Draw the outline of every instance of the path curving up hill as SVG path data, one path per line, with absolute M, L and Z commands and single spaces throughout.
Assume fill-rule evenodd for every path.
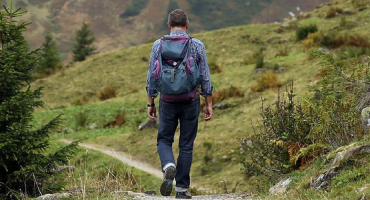
M 79 146 L 89 149 L 92 149 L 113 157 L 117 159 L 127 165 L 141 170 L 161 179 L 163 178 L 162 171 L 158 169 L 153 167 L 148 164 L 138 160 L 134 158 L 130 155 L 124 152 L 115 150 L 105 147 L 98 146 L 94 144 L 84 143 L 79 143 Z M 216 195 L 211 195 L 193 196 L 193 199 L 202 200 L 232 200 L 236 199 L 241 200 L 249 200 L 252 198 L 246 198 L 245 195 L 233 194 L 218 194 Z M 132 193 L 134 200 L 156 200 L 175 199 L 173 196 L 169 197 L 155 196 L 151 196 L 141 193 Z M 62 139 L 61 141 L 67 143 L 71 143 L 71 140 Z
M 131 155 L 121 151 L 118 151 L 105 147 L 98 146 L 94 144 L 83 143 L 79 143 L 79 146 L 98 151 L 113 157 L 119 160 L 125 164 L 131 167 L 133 167 L 146 172 L 152 175 L 161 179 L 163 178 L 163 174 L 161 170 L 158 169 L 153 167 L 148 164 L 133 158 Z M 73 141 L 63 139 L 59 141 L 61 141 L 67 143 L 69 143 Z

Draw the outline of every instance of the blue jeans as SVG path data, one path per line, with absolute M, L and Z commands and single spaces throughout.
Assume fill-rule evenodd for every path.
M 193 145 L 197 134 L 198 124 L 198 119 L 200 111 L 200 98 L 198 97 L 187 102 L 181 102 L 171 103 L 160 100 L 159 103 L 159 122 L 157 142 L 158 153 L 161 161 L 162 169 L 166 164 L 171 163 L 176 164 L 175 160 L 172 148 L 172 145 L 174 141 L 174 137 L 179 121 L 180 123 L 179 150 L 179 155 L 177 159 L 177 165 L 176 165 L 177 173 L 175 178 L 176 182 L 176 187 L 189 188 L 190 184 L 190 176 L 189 176 L 193 155 Z

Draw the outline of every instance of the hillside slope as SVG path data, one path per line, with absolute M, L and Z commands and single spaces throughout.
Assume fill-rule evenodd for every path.
M 33 22 L 25 36 L 32 48 L 39 47 L 44 40 L 43 34 L 47 31 L 51 31 L 55 38 L 59 49 L 63 54 L 63 58 L 66 59 L 71 51 L 72 43 L 75 31 L 80 28 L 83 22 L 89 23 L 96 37 L 96 45 L 100 52 L 104 52 L 119 48 L 131 46 L 145 43 L 167 32 L 166 21 L 168 12 L 178 7 L 182 8 L 188 12 L 191 23 L 191 33 L 197 33 L 206 30 L 211 30 L 238 25 L 243 25 L 251 23 L 281 21 L 284 17 L 288 17 L 288 11 L 298 12 L 295 7 L 299 6 L 302 11 L 307 11 L 328 0 L 264 0 L 260 1 L 254 0 L 247 1 L 231 0 L 226 1 L 220 0 L 210 2 L 206 0 L 113 0 L 106 1 L 92 0 L 84 0 L 80 1 L 72 0 L 13 0 L 15 6 L 28 10 L 28 12 L 23 19 Z M 3 0 L 2 3 L 6 4 L 10 0 Z
M 310 48 L 295 40 L 297 27 L 316 24 L 319 31 L 327 33 L 334 29 L 338 34 L 355 34 L 366 35 L 370 30 L 370 9 L 359 9 L 348 1 L 336 0 L 299 17 L 297 21 L 293 20 L 280 24 L 257 24 L 246 26 L 240 26 L 196 34 L 194 36 L 202 40 L 206 46 L 209 63 L 211 68 L 219 68 L 220 73 L 213 73 L 211 77 L 216 91 L 234 86 L 244 92 L 245 96 L 229 99 L 232 102 L 236 102 L 237 106 L 224 110 L 214 110 L 214 118 L 209 122 L 200 121 L 198 135 L 195 146 L 194 163 L 192 170 L 192 179 L 204 186 L 204 190 L 211 193 L 222 192 L 224 187 L 233 188 L 240 183 L 243 191 L 248 190 L 255 192 L 253 183 L 246 183 L 240 172 L 238 138 L 254 134 L 252 123 L 257 124 L 262 97 L 267 105 L 274 102 L 276 97 L 276 89 L 267 90 L 261 93 L 251 91 L 251 87 L 256 85 L 263 75 L 273 73 L 277 78 L 279 82 L 285 85 L 293 80 L 297 94 L 303 96 L 308 94 L 307 85 L 314 85 L 318 78 L 317 74 L 320 67 L 319 61 L 311 58 L 308 54 L 308 50 L 317 49 L 321 45 Z M 84 62 L 77 63 L 61 72 L 47 78 L 37 80 L 32 87 L 44 87 L 43 101 L 46 107 L 35 114 L 36 120 L 41 122 L 64 112 L 64 121 L 61 127 L 69 132 L 57 133 L 56 137 L 79 139 L 106 145 L 130 153 L 155 166 L 159 166 L 159 160 L 156 151 L 156 129 L 150 129 L 142 131 L 137 130 L 139 123 L 147 119 L 146 110 L 146 102 L 145 83 L 149 55 L 151 47 L 151 43 L 114 51 L 94 56 Z M 97 94 L 108 86 L 116 88 L 118 92 L 118 97 L 104 101 L 99 101 Z M 264 61 L 263 74 L 256 73 L 255 64 L 250 58 L 263 48 Z M 117 114 L 124 112 L 126 122 L 124 126 L 112 128 L 103 128 L 106 123 L 114 119 Z M 324 18 L 334 7 L 339 13 L 330 18 Z M 336 56 L 342 51 L 347 54 L 348 49 L 331 49 Z M 86 118 L 85 123 L 80 127 L 81 118 Z M 90 124 L 97 124 L 95 129 L 89 129 Z M 350 14 L 346 14 L 338 11 L 347 9 Z M 343 64 L 351 64 L 347 60 L 343 60 Z

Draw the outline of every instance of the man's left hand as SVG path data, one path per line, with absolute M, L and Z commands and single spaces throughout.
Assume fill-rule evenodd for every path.
M 157 116 L 156 115 L 156 107 L 152 106 L 154 107 L 148 107 L 148 114 L 149 118 L 153 121 L 155 121 Z

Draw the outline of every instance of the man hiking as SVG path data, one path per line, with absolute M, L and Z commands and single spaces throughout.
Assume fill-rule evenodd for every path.
M 156 120 L 156 109 L 154 100 L 160 92 L 159 105 L 159 122 L 157 140 L 157 148 L 161 163 L 162 170 L 164 174 L 164 178 L 160 188 L 160 191 L 163 196 L 170 196 L 172 191 L 173 179 L 176 179 L 176 198 L 183 199 L 191 199 L 192 197 L 188 190 L 190 186 L 190 171 L 192 162 L 194 141 L 197 135 L 198 123 L 198 119 L 200 111 L 200 95 L 205 97 L 204 120 L 207 121 L 212 118 L 212 98 L 213 88 L 211 82 L 209 68 L 204 44 L 200 40 L 193 38 L 187 34 L 189 23 L 187 15 L 183 10 L 177 9 L 169 14 L 167 22 L 170 34 L 154 42 L 150 57 L 146 91 L 148 96 L 148 114 L 151 120 Z M 180 121 L 179 154 L 176 162 L 173 154 L 172 145 L 174 141 L 174 134 Z

